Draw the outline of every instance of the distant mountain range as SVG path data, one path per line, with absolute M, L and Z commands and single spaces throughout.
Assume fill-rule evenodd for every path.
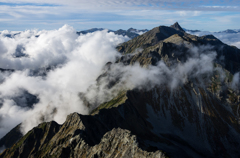
M 132 39 L 132 38 L 137 37 L 137 36 L 142 34 L 148 31 L 147 29 L 137 30 L 139 29 L 130 28 L 127 30 L 120 29 L 116 31 L 108 29 L 100 28 L 94 28 L 90 29 L 81 31 L 77 31 L 78 36 L 79 35 L 83 34 L 92 33 L 98 31 L 108 30 L 108 32 L 112 32 L 118 35 L 128 36 L 128 37 Z M 21 33 L 19 32 L 16 32 L 12 33 L 4 33 L 4 36 L 11 38 L 12 38 L 17 35 Z M 1 32 L 0 32 L 1 35 L 3 33 Z
M 116 31 L 106 29 L 100 28 L 93 28 L 91 29 L 77 32 L 77 34 L 80 34 L 78 35 L 83 34 L 92 33 L 96 31 L 99 31 L 108 30 L 108 32 L 112 32 L 118 35 L 128 36 L 128 37 L 132 39 L 133 38 L 138 36 L 148 31 L 147 29 L 139 30 L 132 28 L 127 29 L 129 30 L 124 30 L 120 29 Z
M 215 33 L 228 33 L 232 34 L 236 33 L 240 33 L 240 29 L 227 29 L 227 30 L 216 32 L 212 32 Z M 195 30 L 183 29 L 187 32 L 191 32 L 189 33 L 194 32 L 194 33 L 197 32 L 203 32 L 200 30 Z
M 83 34 L 92 33 L 98 31 L 108 30 L 108 32 L 112 32 L 118 35 L 128 36 L 131 39 L 136 37 L 150 30 L 146 29 L 144 29 L 138 30 L 139 29 L 130 28 L 127 30 L 120 29 L 115 31 L 110 29 L 100 28 L 92 28 L 90 29 L 81 31 L 77 31 L 78 36 L 79 35 Z M 240 33 L 240 29 L 227 29 L 227 30 L 216 32 L 212 32 L 215 33 L 226 33 L 231 34 Z M 11 38 L 15 37 L 14 36 L 19 34 L 20 33 L 15 31 L 14 33 L 7 33 L 3 35 L 10 38 Z M 193 30 L 182 28 L 183 30 L 187 32 L 192 33 L 203 32 L 200 30 Z M 1 31 L 0 33 L 1 35 Z

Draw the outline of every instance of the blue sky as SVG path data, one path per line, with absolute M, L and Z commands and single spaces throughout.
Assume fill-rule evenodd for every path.
M 99 28 L 106 28 L 115 30 L 120 29 L 127 29 L 131 27 L 139 29 L 149 29 L 161 25 L 170 25 L 177 21 L 179 22 L 182 27 L 189 29 L 195 29 L 213 31 L 217 31 L 229 29 L 240 29 L 240 0 L 179 0 L 99 0 L 50 0 L 0 0 L 0 30 L 22 31 L 28 29 L 57 29 L 65 24 L 71 25 L 77 30 L 82 30 L 96 27 Z

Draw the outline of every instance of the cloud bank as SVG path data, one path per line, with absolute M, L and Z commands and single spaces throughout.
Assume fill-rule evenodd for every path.
M 82 114 L 88 114 L 88 109 L 84 107 L 78 96 L 79 92 L 85 92 L 89 85 L 93 84 L 100 73 L 102 68 L 107 61 L 114 61 L 118 54 L 115 49 L 116 45 L 130 39 L 128 37 L 118 36 L 113 33 L 107 33 L 107 31 L 97 32 L 85 35 L 78 36 L 72 27 L 66 25 L 57 30 L 47 31 L 26 31 L 14 36 L 14 38 L 10 38 L 3 36 L 0 37 L 1 50 L 0 51 L 0 67 L 6 69 L 13 69 L 16 71 L 9 73 L 5 73 L 1 72 L 0 78 L 2 83 L 0 85 L 0 137 L 7 133 L 13 127 L 25 120 L 26 123 L 23 123 L 23 134 L 41 122 L 53 120 L 63 124 L 67 115 L 73 112 L 78 112 Z M 25 91 L 38 97 L 39 102 L 31 107 L 22 105 L 24 97 L 26 101 Z M 19 45 L 21 45 L 23 57 L 16 57 L 15 55 Z M 15 98 L 23 98 L 21 99 L 13 99 Z
M 237 47 L 240 48 L 240 32 L 236 33 L 219 32 L 215 32 L 203 31 L 199 31 L 195 32 L 191 31 L 187 31 L 188 33 L 198 36 L 210 35 L 211 34 L 213 35 L 224 43 L 229 44 L 227 45 L 232 45 Z

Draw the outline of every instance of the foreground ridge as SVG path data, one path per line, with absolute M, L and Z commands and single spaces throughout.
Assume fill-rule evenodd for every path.
M 93 125 L 95 129 L 83 130 L 87 128 L 84 124 L 89 122 L 82 121 L 90 118 L 84 118 L 90 116 L 85 116 L 74 113 L 67 117 L 66 121 L 63 125 L 59 125 L 55 122 L 44 123 L 30 131 L 22 138 L 10 149 L 5 150 L 0 156 L 1 157 L 65 157 L 156 157 L 165 158 L 165 154 L 160 151 L 150 152 L 144 151 L 138 147 L 137 137 L 131 134 L 129 130 L 118 128 L 112 128 L 108 133 L 106 128 L 98 129 L 101 134 L 97 135 L 94 130 L 97 130 L 97 128 L 102 128 L 97 124 Z M 101 138 L 100 140 L 100 135 L 105 133 Z M 95 141 L 99 138 L 99 142 Z

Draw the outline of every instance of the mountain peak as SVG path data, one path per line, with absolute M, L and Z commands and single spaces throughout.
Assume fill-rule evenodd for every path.
M 179 31 L 185 32 L 179 24 L 180 23 L 176 22 L 174 24 L 170 26 L 170 27 L 175 29 Z
M 128 29 L 127 32 L 136 31 L 137 31 L 137 30 L 131 27 L 131 28 Z

